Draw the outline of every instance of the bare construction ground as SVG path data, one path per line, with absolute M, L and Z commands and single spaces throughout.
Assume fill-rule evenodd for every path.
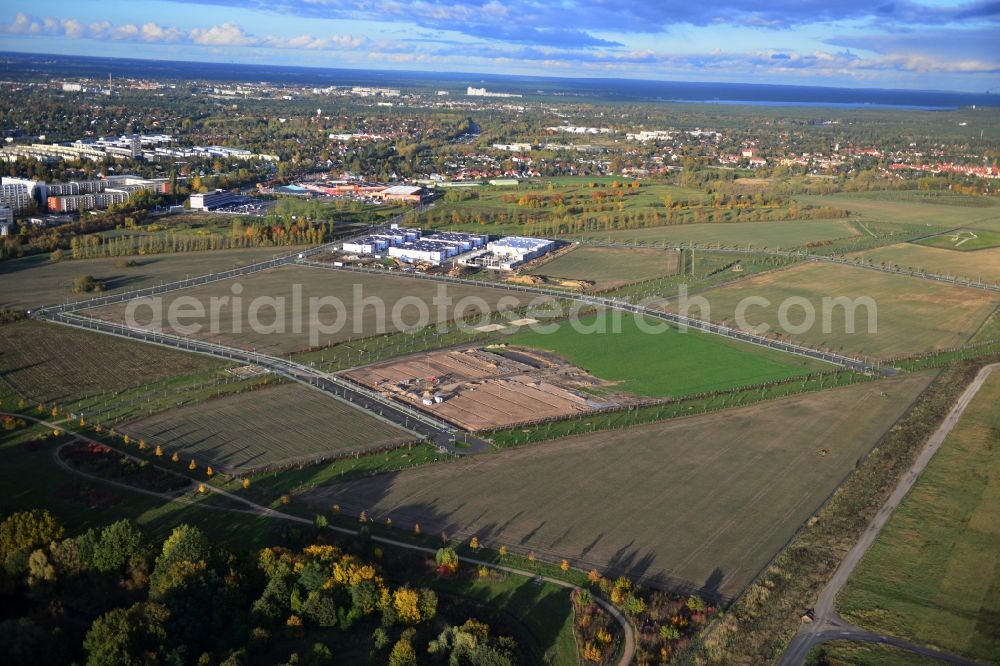
M 465 540 L 476 534 L 481 542 L 557 561 L 566 557 L 574 566 L 610 573 L 625 573 L 657 586 L 702 588 L 728 598 L 738 593 L 806 521 L 927 385 L 932 377 L 924 373 L 789 398 L 713 414 L 578 437 L 320 488 L 304 493 L 304 499 L 327 510 L 334 502 L 354 513 L 363 510 L 379 522 L 391 515 L 394 524 L 408 530 L 418 521 L 425 533 L 443 531 L 449 536 Z
M 379 390 L 386 395 L 411 404 L 469 431 L 493 429 L 539 419 L 570 416 L 632 400 L 626 397 L 609 394 L 596 397 L 584 390 L 595 391 L 608 384 L 550 354 L 528 349 L 506 348 L 501 350 L 471 349 L 434 352 L 361 368 L 345 373 L 350 379 Z

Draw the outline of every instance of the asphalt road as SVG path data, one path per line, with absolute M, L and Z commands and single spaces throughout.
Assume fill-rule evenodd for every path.
M 939 427 L 928 440 L 911 467 L 903 476 L 892 493 L 858 541 L 846 555 L 819 596 L 814 609 L 814 621 L 810 624 L 803 624 L 778 663 L 782 666 L 800 666 L 814 646 L 828 640 L 845 639 L 885 643 L 950 663 L 963 664 L 977 663 L 961 657 L 940 652 L 896 638 L 872 633 L 852 625 L 840 618 L 835 609 L 835 599 L 866 552 L 959 420 L 964 412 L 993 370 L 1000 366 L 998 362 L 982 368 L 960 397 Z

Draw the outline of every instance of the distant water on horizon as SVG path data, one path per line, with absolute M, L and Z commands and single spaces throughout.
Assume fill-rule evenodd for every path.
M 809 107 L 847 109 L 890 109 L 936 111 L 949 111 L 958 110 L 958 106 L 936 106 L 909 104 L 872 103 L 868 102 L 800 101 L 766 100 L 749 100 L 687 99 L 671 99 L 662 101 L 672 103 L 747 106 L 782 107 Z
M 342 69 L 313 67 L 191 62 L 0 52 L 0 74 L 9 79 L 43 76 L 54 78 L 107 78 L 109 72 L 112 76 L 194 81 L 253 82 L 321 87 L 362 85 L 392 87 L 417 87 L 447 90 L 463 96 L 466 86 L 484 87 L 497 92 L 520 93 L 526 97 L 539 96 L 615 101 L 765 106 L 822 107 L 845 109 L 894 109 L 942 111 L 974 106 L 1000 107 L 1000 94 L 860 88 L 845 88 L 743 83 L 690 82 L 625 79 L 562 78 L 468 73 Z

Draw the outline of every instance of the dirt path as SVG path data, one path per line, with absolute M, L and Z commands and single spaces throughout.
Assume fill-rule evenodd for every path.
M 203 508 L 232 512 L 253 514 L 275 519 L 285 520 L 310 525 L 314 524 L 310 520 L 278 511 L 206 483 L 206 492 L 210 492 L 247 506 L 247 509 L 203 505 L 184 497 L 152 491 L 84 472 L 67 463 L 59 454 L 63 447 L 76 442 L 93 442 L 89 438 L 66 428 L 45 420 L 21 414 L 0 412 L 0 416 L 10 416 L 27 420 L 54 430 L 59 429 L 75 438 L 59 446 L 54 453 L 55 462 L 67 472 L 126 490 Z M 608 612 L 620 626 L 623 636 L 623 651 L 617 666 L 629 666 L 632 662 L 636 649 L 634 629 L 626 617 L 616 607 L 594 595 L 594 600 Z M 559 579 L 538 575 L 527 571 L 466 557 L 459 557 L 460 561 L 477 566 L 482 566 L 512 574 L 544 581 L 563 588 L 574 590 L 580 589 L 576 585 Z M 432 555 L 436 553 L 434 549 L 380 536 L 371 536 L 372 541 L 404 549 L 426 553 Z M 359 534 L 358 530 L 329 525 L 330 530 L 353 536 Z M 115 447 L 110 447 L 120 454 L 138 462 L 148 462 L 141 458 Z M 192 480 L 191 487 L 196 483 Z
M 779 662 L 781 666 L 798 666 L 803 663 L 810 650 L 819 643 L 840 638 L 887 643 L 950 663 L 963 664 L 975 664 L 976 662 L 921 646 L 896 638 L 879 635 L 850 624 L 837 615 L 834 603 L 837 596 L 862 558 L 959 420 L 966 409 L 994 369 L 1000 366 L 999 362 L 982 368 L 960 397 L 938 428 L 928 440 L 911 467 L 900 479 L 895 489 L 854 546 L 843 559 L 830 580 L 820 593 L 814 609 L 814 623 L 803 625 L 786 650 Z

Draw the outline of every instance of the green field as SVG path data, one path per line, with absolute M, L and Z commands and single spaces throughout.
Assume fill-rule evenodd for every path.
M 1000 247 L 1000 231 L 992 231 L 976 229 L 963 228 L 917 240 L 914 243 L 931 247 L 967 252 Z
M 1000 386 L 1000 372 L 994 370 L 958 423 L 868 551 L 837 600 L 838 611 L 850 621 L 879 632 L 883 632 L 989 663 L 1000 663 L 1000 533 Z
M 862 257 L 866 260 L 898 267 L 902 269 L 922 270 L 933 273 L 959 276 L 987 282 L 1000 283 L 1000 248 L 987 249 L 974 252 L 956 252 L 914 243 L 901 243 L 858 253 L 852 256 Z
M 203 464 L 211 464 L 220 470 L 242 472 L 279 463 L 289 463 L 321 456 L 354 453 L 409 440 L 414 436 L 371 415 L 338 400 L 297 384 L 283 384 L 174 409 L 120 426 L 117 430 L 147 440 L 151 446 L 159 444 L 168 452 L 179 451 L 184 460 L 193 457 Z
M 600 290 L 615 288 L 629 283 L 667 275 L 673 275 L 678 272 L 680 255 L 675 251 L 607 248 L 581 246 L 541 265 L 530 272 L 530 274 L 575 280 L 587 280 L 595 283 L 594 288 Z
M 422 326 L 456 317 L 455 309 L 464 299 L 468 306 L 460 313 L 469 318 L 482 311 L 480 307 L 495 308 L 501 298 L 509 305 L 529 300 L 522 294 L 484 286 L 449 285 L 397 275 L 372 275 L 297 266 L 285 266 L 240 278 L 168 293 L 163 296 L 163 329 L 169 331 L 167 312 L 176 299 L 197 299 L 204 307 L 203 316 L 183 318 L 182 326 L 199 325 L 200 330 L 188 336 L 268 353 L 282 354 L 403 329 L 420 324 L 422 314 L 415 301 L 425 304 L 427 317 Z M 343 313 L 328 305 L 316 310 L 318 326 L 310 326 L 310 298 L 336 298 L 344 307 Z M 88 311 L 90 315 L 121 322 L 127 310 L 127 304 L 117 304 Z M 217 330 L 213 332 L 211 301 L 213 297 L 226 298 L 217 311 Z M 153 317 L 150 308 L 136 310 L 137 325 L 147 325 Z M 432 301 L 440 294 L 452 299 L 452 305 L 439 309 Z M 233 288 L 239 284 L 240 307 L 234 311 Z M 294 292 L 301 287 L 301 307 L 296 311 Z M 260 326 L 254 331 L 252 313 L 256 313 Z M 316 340 L 310 341 L 312 331 L 317 331 Z M 260 306 L 258 311 L 252 303 L 256 301 Z M 329 330 L 339 323 L 339 330 Z
M 59 325 L 28 320 L 0 326 L 0 383 L 10 391 L 30 401 L 63 406 L 82 397 L 104 392 L 114 392 L 180 375 L 222 369 L 223 363 L 198 354 L 192 354 Z
M 520 332 L 506 339 L 510 344 L 553 351 L 597 377 L 617 383 L 616 388 L 640 395 L 658 397 L 688 395 L 781 380 L 818 370 L 830 370 L 833 366 L 801 357 L 728 340 L 722 337 L 690 330 L 682 332 L 661 322 L 648 319 L 644 323 L 657 328 L 659 334 L 642 331 L 636 317 L 621 314 L 619 332 L 614 332 L 617 314 L 607 313 L 600 318 L 588 317 L 581 320 L 582 325 L 595 328 L 603 318 L 607 332 L 586 334 L 578 332 L 568 323 L 561 324 L 556 332 L 547 334 L 533 331 Z
M 74 278 L 89 275 L 104 283 L 107 293 L 140 288 L 249 264 L 293 252 L 294 248 L 263 248 L 153 255 L 127 258 L 136 260 L 137 266 L 117 267 L 118 259 L 64 260 L 52 263 L 45 254 L 0 262 L 0 305 L 7 307 L 32 308 L 40 306 L 92 298 L 95 294 L 79 294 L 73 291 Z
M 776 248 L 795 248 L 814 243 L 856 236 L 858 232 L 845 220 L 812 220 L 804 221 L 749 222 L 739 223 L 687 224 L 670 225 L 636 230 L 626 230 L 610 232 L 576 234 L 580 237 L 620 242 L 663 243 L 691 243 L 733 245 Z
M 336 502 L 354 514 L 363 509 L 376 521 L 391 516 L 395 524 L 406 529 L 418 521 L 426 533 L 446 532 L 450 537 L 465 540 L 476 534 L 481 542 L 556 562 L 565 557 L 577 567 L 631 575 L 660 586 L 691 585 L 725 596 L 736 595 L 801 526 L 932 379 L 924 373 L 783 399 L 751 407 L 578 437 L 338 484 L 304 493 L 304 499 L 326 509 Z
M 909 277 L 835 264 L 807 263 L 784 270 L 753 276 L 734 284 L 702 292 L 710 307 L 709 319 L 736 325 L 736 309 L 745 297 L 767 298 L 769 305 L 752 304 L 745 311 L 746 322 L 753 327 L 766 324 L 786 337 L 810 346 L 878 358 L 936 350 L 962 345 L 975 332 L 1000 300 L 996 294 Z M 779 307 L 789 297 L 805 298 L 815 314 L 814 324 L 802 333 L 790 333 L 779 322 Z M 877 325 L 869 332 L 869 308 L 859 307 L 855 313 L 855 332 L 850 332 L 844 307 L 823 306 L 823 298 L 871 298 L 876 305 Z M 794 330 L 806 322 L 805 307 L 796 305 L 787 311 L 788 330 Z M 824 308 L 829 314 L 829 325 L 824 333 Z M 697 307 L 691 313 L 698 315 Z

